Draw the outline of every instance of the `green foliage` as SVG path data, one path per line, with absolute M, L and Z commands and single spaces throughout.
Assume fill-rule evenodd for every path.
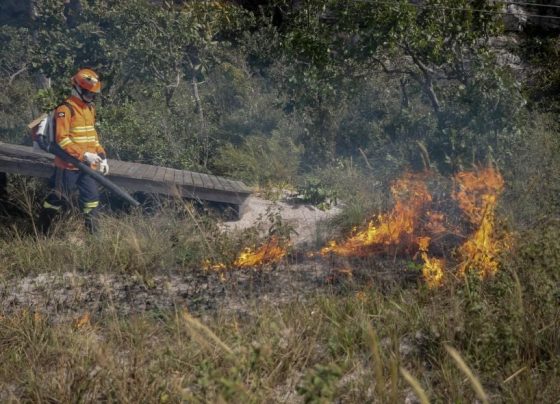
M 283 58 L 295 61 L 284 75 L 284 86 L 296 106 L 304 116 L 309 136 L 302 137 L 307 157 L 315 162 L 336 157 L 341 150 L 336 147 L 345 142 L 344 152 L 355 155 L 358 147 L 367 148 L 372 140 L 363 137 L 349 138 L 341 127 L 340 117 L 357 107 L 355 103 L 363 88 L 369 85 L 371 76 L 382 76 L 380 100 L 372 101 L 380 106 L 388 100 L 398 107 L 389 112 L 385 134 L 387 140 L 403 139 L 402 145 L 416 139 L 423 141 L 438 166 L 455 168 L 470 159 L 484 159 L 502 147 L 495 142 L 496 133 L 507 133 L 517 123 L 510 118 L 522 104 L 515 86 L 503 78 L 504 74 L 498 71 L 485 43 L 489 36 L 498 34 L 501 28 L 495 11 L 497 6 L 482 2 L 435 0 L 418 6 L 407 1 L 381 3 L 374 8 L 367 2 L 310 1 L 288 14 L 289 28 L 284 37 Z M 423 133 L 403 129 L 404 124 L 412 129 L 431 119 L 430 124 Z
M 514 224 L 523 228 L 530 227 L 548 217 L 557 215 L 560 204 L 560 161 L 557 156 L 560 151 L 560 139 L 558 135 L 558 122 L 555 114 L 533 114 L 530 121 L 523 130 L 521 139 L 512 151 L 512 155 L 504 166 L 504 172 L 508 185 L 506 189 L 504 205 L 504 214 L 508 215 Z
M 120 159 L 202 171 L 198 157 L 202 155 L 202 148 L 193 123 L 194 114 L 186 112 L 180 116 L 165 108 L 162 97 L 145 102 L 137 102 L 131 101 L 117 106 L 109 107 L 104 106 L 99 109 L 98 116 L 101 139 L 109 154 Z
M 111 153 L 123 158 L 222 173 L 235 172 L 252 181 L 293 177 L 292 165 L 297 165 L 300 172 L 327 165 L 339 157 L 365 156 L 370 159 L 393 159 L 420 169 L 418 141 L 426 148 L 432 166 L 442 170 L 454 170 L 486 159 L 503 164 L 520 140 L 519 121 L 525 119 L 519 86 L 505 68 L 498 68 L 487 39 L 501 33 L 500 15 L 495 13 L 497 6 L 484 2 L 433 0 L 419 6 L 406 1 L 386 2 L 372 8 L 368 2 L 306 1 L 296 7 L 284 1 L 272 1 L 253 14 L 230 2 L 203 1 L 154 3 L 144 0 L 81 2 L 81 12 L 66 16 L 59 1 L 45 0 L 37 3 L 37 14 L 29 28 L 7 26 L 2 32 L 0 72 L 7 78 L 18 72 L 1 101 L 6 121 L 0 134 L 5 139 L 18 139 L 17 132 L 40 111 L 58 104 L 69 91 L 69 78 L 79 66 L 90 66 L 102 73 L 103 95 L 98 104 L 102 125 Z M 288 149 L 298 154 L 279 175 L 250 173 L 258 164 L 254 150 L 285 147 L 270 139 L 273 130 L 291 131 Z M 248 167 L 238 171 L 223 159 L 234 154 L 245 147 L 252 155 Z M 533 55 L 552 54 L 555 48 L 551 39 Z M 51 79 L 52 89 L 41 88 L 31 81 L 39 77 Z
M 217 173 L 263 185 L 296 182 L 306 200 L 320 203 L 340 196 L 343 213 L 328 225 L 331 237 L 362 223 L 388 206 L 387 188 L 395 172 L 412 168 L 459 169 L 486 159 L 502 168 L 508 186 L 501 211 L 520 229 L 495 278 L 452 281 L 439 290 L 391 285 L 368 286 L 357 276 L 335 295 L 313 283 L 313 291 L 327 296 L 271 306 L 243 300 L 243 316 L 231 309 L 205 318 L 224 348 L 180 312 L 152 311 L 143 316 L 100 316 L 90 333 L 58 321 L 45 321 L 29 312 L 0 314 L 0 400 L 31 401 L 104 401 L 195 402 L 295 400 L 297 392 L 306 402 L 369 402 L 378 399 L 404 402 L 408 392 L 397 366 L 407 367 L 436 402 L 473 402 L 475 396 L 445 352 L 443 343 L 457 347 L 494 398 L 506 401 L 549 402 L 558 399 L 560 346 L 558 337 L 560 248 L 559 241 L 560 172 L 557 116 L 526 112 L 520 86 L 505 67 L 499 67 L 486 39 L 501 33 L 497 6 L 485 1 L 432 0 L 418 3 L 403 0 L 388 2 L 313 0 L 303 2 L 273 1 L 254 15 L 228 1 L 162 2 L 127 0 L 82 1 L 82 13 L 67 19 L 59 0 L 41 0 L 32 25 L 2 25 L 0 33 L 0 140 L 21 143 L 25 124 L 69 93 L 69 78 L 78 66 L 88 65 L 100 71 L 105 88 L 97 110 L 101 137 L 112 157 Z M 72 217 L 48 239 L 35 236 L 32 223 L 45 190 L 26 183 L 10 184 L 25 194 L 16 206 L 21 218 L 1 217 L 0 257 L 2 277 L 56 271 L 153 275 L 172 270 L 197 272 L 205 261 L 232 262 L 243 247 L 261 242 L 257 228 L 232 236 L 222 234 L 212 219 L 195 214 L 190 204 L 155 212 L 153 216 L 104 217 L 104 230 L 97 239 L 81 238 L 82 221 Z M 558 38 L 540 36 L 526 51 L 543 72 L 525 91 L 533 107 L 556 111 Z M 260 221 L 267 232 L 288 240 L 293 229 L 271 210 Z M 369 274 L 377 270 L 398 279 L 401 262 L 347 262 Z M 40 77 L 52 79 L 50 89 L 35 83 Z M 219 285 L 228 297 L 234 294 L 227 283 Z M 378 331 L 378 338 L 367 333 L 370 328 Z
M 229 144 L 224 145 L 219 151 L 217 156 L 213 163 L 216 168 L 216 172 L 245 180 L 252 184 L 263 185 L 293 181 L 298 169 L 301 150 L 284 132 L 274 131 L 270 137 L 266 138 L 259 136 L 247 136 L 239 147 Z
M 335 192 L 328 189 L 321 181 L 321 180 L 315 177 L 308 176 L 304 178 L 303 183 L 296 188 L 296 191 L 298 195 L 298 199 L 307 204 L 311 204 L 316 206 L 323 210 L 327 209 L 332 205 L 336 205 L 337 201 L 337 196 Z
M 336 388 L 336 383 L 343 373 L 337 364 L 331 364 L 329 365 L 317 365 L 307 373 L 302 382 L 297 389 L 298 393 L 303 396 L 303 399 L 306 404 L 315 404 L 332 402 Z
M 533 107 L 543 111 L 553 112 L 558 113 L 560 106 L 560 100 L 558 96 L 560 88 L 560 70 L 555 62 L 560 56 L 560 40 L 553 32 L 549 33 L 537 32 L 528 37 L 522 48 L 523 59 L 529 62 L 532 68 L 539 72 L 531 80 L 525 83 L 525 90 L 529 100 Z

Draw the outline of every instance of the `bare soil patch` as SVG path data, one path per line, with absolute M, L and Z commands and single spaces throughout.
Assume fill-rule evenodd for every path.
M 295 262 L 287 262 L 274 266 L 229 271 L 218 273 L 201 270 L 144 277 L 139 275 L 68 272 L 60 274 L 51 273 L 6 280 L 0 285 L 0 311 L 6 314 L 25 309 L 42 313 L 57 321 L 73 319 L 87 312 L 97 318 L 109 314 L 125 315 L 147 312 L 156 312 L 184 308 L 195 313 L 201 313 L 218 310 L 234 311 L 239 314 L 254 312 L 254 308 L 262 304 L 277 306 L 306 299 L 319 293 L 354 293 L 367 286 L 375 285 L 389 287 L 406 283 L 416 283 L 417 273 L 406 269 L 405 262 L 389 260 L 379 260 L 369 266 L 361 265 L 350 273 L 340 270 L 341 266 L 323 258 Z

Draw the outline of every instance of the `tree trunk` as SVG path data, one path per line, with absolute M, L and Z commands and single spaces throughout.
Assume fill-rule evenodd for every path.
M 202 102 L 199 94 L 198 83 L 196 75 L 196 70 L 193 65 L 192 61 L 189 60 L 191 71 L 191 84 L 193 91 L 193 96 L 195 100 L 196 105 L 196 109 L 199 116 L 200 130 L 199 134 L 203 149 L 202 164 L 205 168 L 208 162 L 209 156 L 209 141 L 208 134 L 206 128 L 206 124 Z
M 405 78 L 401 78 L 400 80 L 401 92 L 402 96 L 401 103 L 401 109 L 405 109 L 409 107 L 409 99 L 407 89 L 406 90 L 407 81 Z
M 426 76 L 426 80 L 424 83 L 424 88 L 429 98 L 431 104 L 437 116 L 438 114 L 439 116 L 440 108 L 440 103 L 436 93 L 435 92 L 433 86 L 433 82 L 431 78 L 432 77 Z

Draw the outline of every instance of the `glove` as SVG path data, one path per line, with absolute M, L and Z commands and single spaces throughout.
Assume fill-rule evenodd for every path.
M 98 154 L 89 152 L 85 152 L 84 155 L 84 160 L 87 164 L 91 166 L 95 166 L 97 164 L 101 163 L 102 159 Z
M 99 170 L 104 176 L 108 175 L 109 171 L 109 167 L 108 164 L 107 159 L 102 159 L 99 166 Z

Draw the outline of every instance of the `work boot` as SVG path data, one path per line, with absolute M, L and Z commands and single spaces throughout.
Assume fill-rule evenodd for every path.
M 99 219 L 98 215 L 95 210 L 89 213 L 85 213 L 84 216 L 85 227 L 88 232 L 89 233 L 93 235 L 98 234 L 100 226 L 99 225 Z
M 37 223 L 38 231 L 42 234 L 46 236 L 50 235 L 50 230 L 52 222 L 58 214 L 57 209 L 43 208 L 40 213 Z

